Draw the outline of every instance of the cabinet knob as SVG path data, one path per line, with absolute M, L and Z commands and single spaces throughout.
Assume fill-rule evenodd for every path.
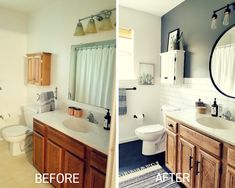
M 168 124 L 169 127 L 173 127 L 173 125 L 172 124 Z

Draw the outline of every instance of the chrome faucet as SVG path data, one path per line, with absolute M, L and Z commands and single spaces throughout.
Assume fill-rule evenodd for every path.
M 98 124 L 98 122 L 95 118 L 93 113 L 91 112 L 90 111 L 87 117 L 88 121 L 92 123 Z
M 230 120 L 231 122 L 232 118 L 232 115 L 230 111 L 229 110 L 227 111 L 226 112 L 222 114 L 222 118 L 227 119 L 225 120 Z

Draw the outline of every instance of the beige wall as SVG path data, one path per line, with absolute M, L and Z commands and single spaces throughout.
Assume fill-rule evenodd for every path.
M 71 45 L 106 40 L 115 39 L 115 30 L 109 31 L 99 32 L 96 34 L 92 34 L 84 36 L 78 37 L 73 36 L 73 35 L 78 19 L 93 14 L 97 13 L 102 10 L 106 9 L 115 8 L 115 1 L 111 0 L 98 0 L 100 1 L 89 0 L 85 1 L 81 0 L 70 0 L 69 3 L 65 0 L 61 0 L 51 4 L 43 9 L 34 13 L 29 20 L 28 48 L 28 52 L 32 52 L 45 51 L 53 53 L 52 62 L 52 73 L 51 78 L 52 82 L 50 87 L 40 87 L 28 86 L 27 94 L 27 102 L 35 102 L 36 98 L 36 93 L 45 90 L 52 88 L 58 87 L 59 103 L 60 107 L 67 104 L 72 102 L 67 100 L 68 92 L 69 67 L 70 59 L 70 51 Z M 94 109 L 92 106 L 82 105 L 86 108 Z M 112 12 L 114 13 L 112 18 L 114 23 L 116 12 Z M 86 22 L 83 27 L 86 28 Z M 96 111 L 100 109 L 95 108 Z
M 26 88 L 24 84 L 24 54 L 26 53 L 27 45 L 27 33 L 26 35 L 27 27 L 27 16 L 23 14 L 16 11 L 12 11 L 7 9 L 0 8 L 0 71 L 0 86 L 3 90 L 0 90 L 0 115 L 7 115 L 8 113 L 12 116 L 4 120 L 0 119 L 0 130 L 6 125 L 19 123 L 20 119 L 22 119 L 22 114 L 21 107 L 25 104 L 26 92 Z

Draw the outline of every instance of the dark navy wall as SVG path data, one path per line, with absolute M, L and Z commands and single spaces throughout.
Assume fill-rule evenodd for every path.
M 218 15 L 217 22 L 217 29 L 212 31 L 210 27 L 211 23 L 211 17 L 214 10 L 226 5 L 226 4 L 234 2 L 234 0 L 187 0 L 175 8 L 166 14 L 162 17 L 161 38 L 161 51 L 164 52 L 167 50 L 167 45 L 168 33 L 174 29 L 179 28 L 184 34 L 184 41 L 186 53 L 185 62 L 184 77 L 209 77 L 209 57 L 213 46 L 216 40 L 229 26 L 223 26 L 222 23 L 223 18 L 222 11 L 216 15 Z M 230 21 L 230 25 L 235 24 L 235 9 L 231 13 Z

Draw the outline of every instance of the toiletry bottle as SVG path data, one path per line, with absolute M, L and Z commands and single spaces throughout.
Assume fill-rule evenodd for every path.
M 110 109 L 107 109 L 108 111 L 104 118 L 104 122 L 103 125 L 104 129 L 109 130 L 110 130 L 111 116 L 109 110 Z
M 214 102 L 211 107 L 211 115 L 215 117 L 219 116 L 218 115 L 218 106 L 216 102 L 216 98 L 215 97 Z

